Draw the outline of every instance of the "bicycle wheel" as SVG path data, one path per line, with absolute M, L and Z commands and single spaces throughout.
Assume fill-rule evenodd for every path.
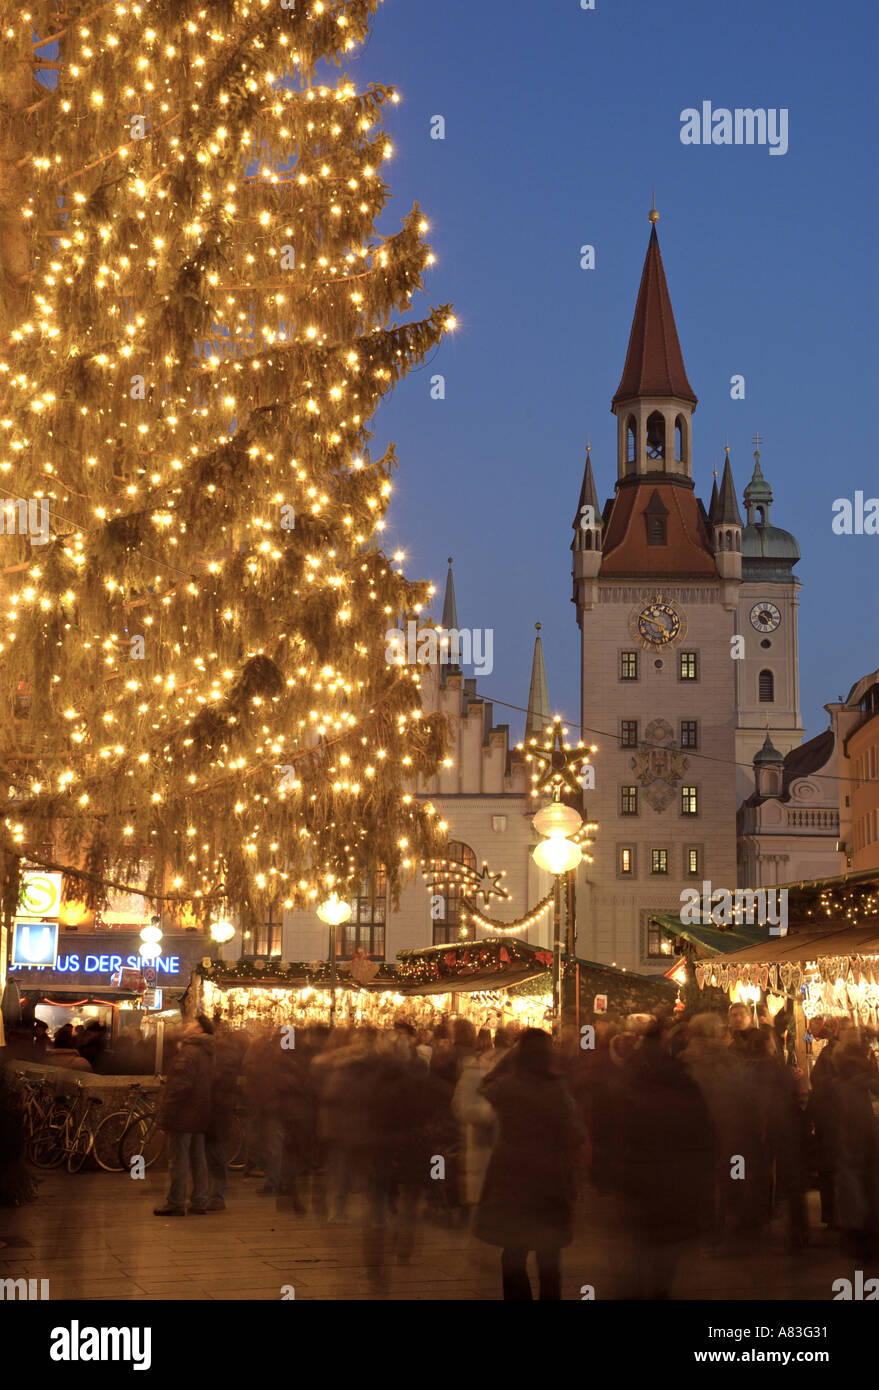
M 64 1161 L 66 1154 L 66 1147 L 63 1126 L 45 1126 L 34 1138 L 28 1146 L 28 1155 L 32 1164 L 40 1168 L 49 1169 L 59 1166 Z
M 94 1136 L 94 1156 L 100 1167 L 107 1171 L 119 1172 L 125 1170 L 121 1154 L 121 1142 L 129 1124 L 130 1112 L 125 1109 L 103 1116 L 96 1129 Z
M 83 1166 L 93 1144 L 93 1134 L 87 1123 L 83 1121 L 78 1127 L 71 1138 L 70 1145 L 67 1151 L 67 1161 L 68 1171 L 72 1173 L 79 1172 Z
M 163 1151 L 165 1139 L 164 1132 L 156 1127 L 154 1119 L 141 1117 L 134 1120 L 122 1138 L 120 1146 L 120 1154 L 125 1172 L 130 1170 L 132 1160 L 136 1157 L 142 1157 L 147 1168 L 151 1167 L 158 1159 Z

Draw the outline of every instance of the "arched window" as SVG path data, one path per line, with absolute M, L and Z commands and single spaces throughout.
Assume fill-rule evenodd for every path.
M 586 530 L 584 534 L 584 548 L 587 550 L 592 550 L 593 546 L 592 539 L 592 534 L 590 530 Z
M 648 459 L 655 460 L 664 460 L 666 455 L 666 429 L 665 420 L 661 412 L 655 411 L 648 417 L 647 428 L 646 450 Z
M 737 531 L 735 539 L 735 547 L 736 551 L 741 551 L 741 533 Z
M 458 941 L 462 900 L 466 893 L 461 883 L 456 881 L 451 874 L 447 882 L 440 882 L 433 891 L 432 902 L 438 910 L 433 919 L 433 944 L 444 944 Z M 474 871 L 477 867 L 476 856 L 471 848 L 463 842 L 452 840 L 447 845 L 444 857 L 453 864 L 460 864 Z
M 351 960 L 359 949 L 372 959 L 385 960 L 385 931 L 387 911 L 387 877 L 385 867 L 381 865 L 361 882 L 359 894 L 352 900 L 352 917 L 337 929 L 336 955 L 338 960 Z
M 634 416 L 629 416 L 626 425 L 626 461 L 631 464 L 636 462 L 637 445 L 636 426 Z
M 768 703 L 774 702 L 774 673 L 770 670 L 764 669 L 759 674 L 759 702 Z
M 763 506 L 756 506 L 757 520 L 757 525 L 761 526 L 765 524 L 765 510 Z
M 675 456 L 677 461 L 684 461 L 685 456 L 684 451 L 684 425 L 682 416 L 677 416 L 675 423 Z
M 725 534 L 725 547 L 727 551 L 732 550 L 732 534 L 729 530 Z

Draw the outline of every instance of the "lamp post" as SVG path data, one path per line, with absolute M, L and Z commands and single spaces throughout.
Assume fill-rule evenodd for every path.
M 337 926 L 349 920 L 352 912 L 350 904 L 338 898 L 333 892 L 330 897 L 318 906 L 317 913 L 320 919 L 330 926 L 330 939 L 329 946 L 331 970 L 331 999 L 330 1022 L 331 1028 L 335 1027 L 337 970 L 336 961 L 336 936 Z
M 569 837 L 577 833 L 583 823 L 578 811 L 560 802 L 560 788 L 555 788 L 553 801 L 536 813 L 532 821 L 535 830 L 543 837 L 531 853 L 537 866 L 555 875 L 555 904 L 553 918 L 553 956 L 552 987 L 553 1031 L 556 1036 L 560 1034 L 562 1013 L 562 976 L 561 887 L 563 877 L 578 866 L 584 856 L 581 847 Z

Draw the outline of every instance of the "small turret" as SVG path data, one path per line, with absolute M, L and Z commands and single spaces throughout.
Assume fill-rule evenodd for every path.
M 586 461 L 576 515 L 573 523 L 574 537 L 571 547 L 573 555 L 574 597 L 576 602 L 578 581 L 596 578 L 599 572 L 602 556 L 603 522 L 591 464 L 591 445 L 587 444 Z
M 742 580 L 742 541 L 743 523 L 738 507 L 729 456 L 729 446 L 725 447 L 725 459 L 720 488 L 715 499 L 713 495 L 709 518 L 712 527 L 713 545 L 718 573 L 721 578 L 729 580 Z
M 764 743 L 753 759 L 756 791 L 760 797 L 769 797 L 778 796 L 782 793 L 784 756 L 772 743 L 768 728 Z

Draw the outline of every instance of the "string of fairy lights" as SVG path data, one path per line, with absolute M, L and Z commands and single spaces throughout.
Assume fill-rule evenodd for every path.
M 49 31 L 35 41 L 31 14 L 12 13 L 0 39 L 3 69 L 52 49 L 57 81 L 30 109 L 27 146 L 15 151 L 28 181 L 20 221 L 30 252 L 25 311 L 4 325 L 0 355 L 0 480 L 8 494 L 48 503 L 51 537 L 39 552 L 22 536 L 0 608 L 0 649 L 9 677 L 0 699 L 10 729 L 18 728 L 12 693 L 29 698 L 31 743 L 13 740 L 4 757 L 14 810 L 4 820 L 7 850 L 21 858 L 51 834 L 88 870 L 87 892 L 128 875 L 153 896 L 165 886 L 196 903 L 219 896 L 255 915 L 271 900 L 301 907 L 358 878 L 366 858 L 378 854 L 393 879 L 440 845 L 446 826 L 408 788 L 443 765 L 444 720 L 421 709 L 418 669 L 389 667 L 383 649 L 388 620 L 422 611 L 433 589 L 405 579 L 400 556 L 379 549 L 396 458 L 369 458 L 367 422 L 408 368 L 426 360 L 456 324 L 446 304 L 405 319 L 435 258 L 417 205 L 393 236 L 374 232 L 389 194 L 383 169 L 394 153 L 381 119 L 399 98 L 390 86 L 316 83 L 314 72 L 365 43 L 378 0 L 337 0 L 285 9 L 264 0 L 234 0 L 220 27 L 208 6 L 121 0 Z M 0 134 L 7 156 L 18 125 Z

